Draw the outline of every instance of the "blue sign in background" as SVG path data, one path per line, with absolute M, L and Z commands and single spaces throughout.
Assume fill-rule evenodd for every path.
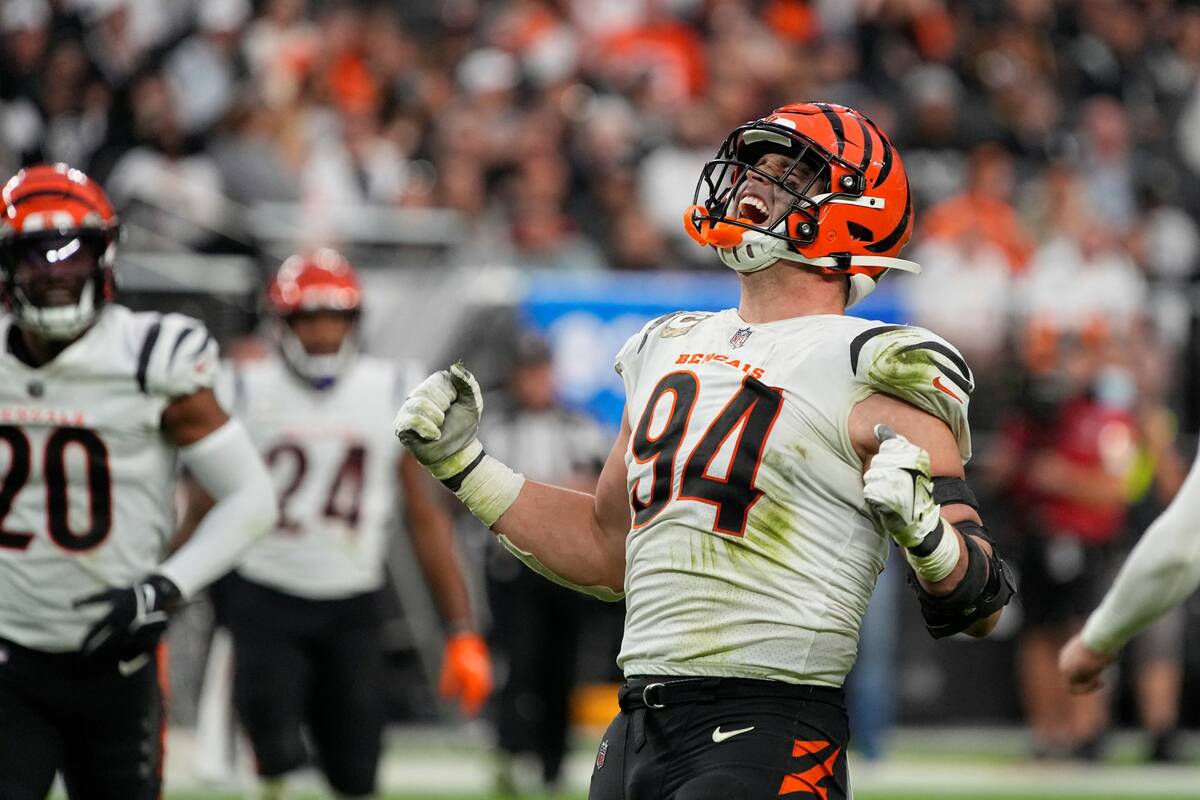
M 618 426 L 624 401 L 624 386 L 613 368 L 613 360 L 620 347 L 649 320 L 674 311 L 714 311 L 737 306 L 740 280 L 732 273 L 695 274 L 689 273 L 607 273 L 572 275 L 544 272 L 532 274 L 521 307 L 526 322 L 546 336 L 554 352 L 555 366 L 564 400 L 573 407 L 588 410 L 607 425 Z M 853 315 L 891 323 L 907 321 L 908 315 L 901 294 L 885 280 L 871 296 L 850 310 Z

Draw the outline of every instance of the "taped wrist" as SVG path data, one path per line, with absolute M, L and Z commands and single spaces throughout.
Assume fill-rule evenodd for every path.
M 968 554 L 967 572 L 954 590 L 946 595 L 934 595 L 925 590 L 911 570 L 907 580 L 918 595 L 924 620 L 928 631 L 934 639 L 947 637 L 963 631 L 975 622 L 989 616 L 1007 604 L 1015 592 L 1006 565 L 994 550 L 989 556 L 966 530 L 961 530 Z M 968 526 L 959 523 L 960 529 Z
M 453 456 L 430 467 L 430 471 L 463 502 L 470 511 L 486 526 L 490 528 L 516 500 L 525 481 L 523 476 L 484 452 L 480 443 L 476 439 L 471 445 Z M 439 472 L 445 474 L 449 462 L 455 462 L 463 465 L 460 470 L 445 477 L 440 477 Z
M 950 574 L 957 565 L 961 555 L 958 538 L 955 534 L 955 528 L 939 518 L 937 526 L 916 545 L 905 549 L 905 557 L 917 576 L 932 583 L 942 580 Z

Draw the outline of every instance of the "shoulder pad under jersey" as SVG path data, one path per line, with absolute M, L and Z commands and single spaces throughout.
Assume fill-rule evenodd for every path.
M 700 322 L 711 316 L 712 312 L 698 312 L 678 311 L 661 316 L 648 322 L 635 334 L 628 339 L 616 356 L 614 367 L 618 374 L 630 378 L 629 369 L 636 361 L 653 337 L 672 338 L 684 335 Z
M 909 403 L 945 421 L 955 435 L 964 464 L 971 457 L 971 443 L 968 419 L 969 400 L 974 387 L 973 375 L 962 355 L 944 339 L 921 327 L 898 325 L 883 325 L 869 328 L 856 336 L 851 342 L 849 355 L 851 368 L 856 378 L 874 391 L 885 393 Z
M 173 399 L 190 395 L 202 389 L 212 387 L 219 371 L 219 356 L 218 345 L 204 324 L 198 320 L 181 314 L 169 313 L 157 318 L 148 326 L 139 350 L 137 366 L 137 381 L 143 392 Z

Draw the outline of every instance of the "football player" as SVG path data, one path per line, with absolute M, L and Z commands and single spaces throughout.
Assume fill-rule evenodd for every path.
M 46 797 L 57 772 L 62 772 L 70 798 L 157 798 L 161 784 L 163 709 L 154 652 L 171 612 L 230 567 L 243 550 L 275 524 L 276 507 L 271 479 L 243 428 L 221 410 L 211 388 L 218 366 L 216 344 L 201 322 L 178 314 L 135 313 L 113 302 L 117 218 L 103 190 L 81 172 L 61 164 L 26 168 L 7 182 L 0 195 L 0 293 L 8 313 L 0 321 L 0 604 L 0 797 L 24 800 Z M 162 560 L 175 523 L 173 496 L 177 461 L 183 464 L 216 500 L 215 508 L 187 545 Z
M 277 482 L 280 515 L 273 533 L 256 544 L 238 565 L 226 601 L 235 654 L 234 698 L 238 713 L 251 742 L 266 798 L 282 796 L 286 775 L 309 762 L 304 733 L 313 744 L 315 760 L 338 797 L 364 797 L 374 793 L 386 708 L 381 604 L 388 536 L 394 513 L 402 507 L 414 551 L 433 592 L 448 631 L 441 682 L 442 693 L 459 698 L 465 713 L 476 714 L 491 690 L 490 658 L 482 638 L 474 631 L 466 586 L 453 544 L 452 522 L 435 493 L 441 491 L 397 441 L 381 441 L 373 434 L 389 421 L 396 402 L 424 376 L 412 363 L 395 364 L 360 352 L 357 333 L 362 288 L 349 262 L 330 248 L 285 260 L 269 288 L 268 301 L 278 332 L 277 354 L 233 365 L 219 391 L 223 404 L 245 423 Z
M 831 104 L 797 103 L 734 129 L 700 175 L 695 204 L 684 214 L 687 231 L 742 277 L 739 306 L 717 313 L 675 313 L 650 322 L 621 349 L 615 361 L 626 387 L 626 415 L 594 495 L 531 482 L 487 455 L 475 434 L 483 402 L 476 381 L 460 363 L 428 377 L 402 405 L 393 427 L 411 451 L 524 561 L 550 578 L 604 598 L 626 597 L 626 626 L 619 662 L 628 679 L 619 696 L 621 710 L 600 744 L 592 778 L 591 798 L 754 798 L 799 793 L 829 799 L 849 797 L 846 767 L 847 722 L 841 686 L 855 658 L 857 631 L 891 540 L 902 548 L 927 626 L 934 637 L 989 631 L 1011 594 L 1007 573 L 982 524 L 962 467 L 972 452 L 967 417 L 973 375 L 955 348 L 926 330 L 845 317 L 845 308 L 864 297 L 888 269 L 917 270 L 898 256 L 914 225 L 911 195 L 902 161 L 880 128 L 855 110 Z

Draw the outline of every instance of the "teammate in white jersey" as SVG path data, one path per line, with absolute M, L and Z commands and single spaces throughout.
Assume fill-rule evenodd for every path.
M 882 132 L 858 111 L 830 104 L 799 102 L 735 129 L 703 171 L 684 223 L 692 236 L 742 276 L 739 307 L 714 314 L 680 312 L 651 322 L 622 348 L 615 361 L 628 395 L 622 428 L 593 496 L 529 481 L 485 454 L 475 434 L 482 402 L 475 379 L 459 364 L 431 376 L 405 401 L 393 425 L 400 439 L 530 566 L 551 578 L 599 596 L 627 598 L 626 629 L 619 661 L 628 679 L 620 694 L 621 710 L 600 745 L 592 780 L 591 798 L 718 798 L 733 800 L 783 795 L 847 798 L 846 715 L 841 686 L 855 656 L 858 629 L 891 540 L 903 548 L 928 628 L 934 636 L 990 631 L 1012 592 L 1003 563 L 992 548 L 963 475 L 972 448 L 966 416 L 973 376 L 956 349 L 927 331 L 845 317 L 845 308 L 865 296 L 888 269 L 918 269 L 898 256 L 913 227 L 910 191 L 902 162 Z
M 378 437 L 398 402 L 424 375 L 414 363 L 397 364 L 359 352 L 356 329 L 361 307 L 361 286 L 348 261 L 330 248 L 285 260 L 270 287 L 268 302 L 277 325 L 279 350 L 265 359 L 234 364 L 218 390 L 223 405 L 245 424 L 276 479 L 280 514 L 274 531 L 251 548 L 239 564 L 224 601 L 235 645 L 235 705 L 254 749 L 256 768 L 264 783 L 264 797 L 280 796 L 286 775 L 308 762 L 305 733 L 314 746 L 314 759 L 339 797 L 364 797 L 374 793 L 385 715 L 386 681 L 382 638 L 384 570 L 388 537 L 395 513 L 402 509 L 415 554 L 430 585 L 449 634 L 444 653 L 442 690 L 460 699 L 466 712 L 476 714 L 491 689 L 490 660 L 484 640 L 475 632 L 465 583 L 453 546 L 452 522 L 435 493 L 441 491 L 397 441 Z
M 23 169 L 5 185 L 0 201 L 0 292 L 8 314 L 0 320 L 0 553 L 0 797 L 17 800 L 45 797 L 60 770 L 71 798 L 158 798 L 161 780 L 162 701 L 153 654 L 171 611 L 229 569 L 243 550 L 275 523 L 275 502 L 270 478 L 240 423 L 227 419 L 210 389 L 217 370 L 217 345 L 199 321 L 175 314 L 134 313 L 112 302 L 117 219 L 103 191 L 82 173 L 59 163 Z M 178 460 L 218 499 L 212 514 L 188 545 L 162 561 L 175 523 L 173 496 Z

